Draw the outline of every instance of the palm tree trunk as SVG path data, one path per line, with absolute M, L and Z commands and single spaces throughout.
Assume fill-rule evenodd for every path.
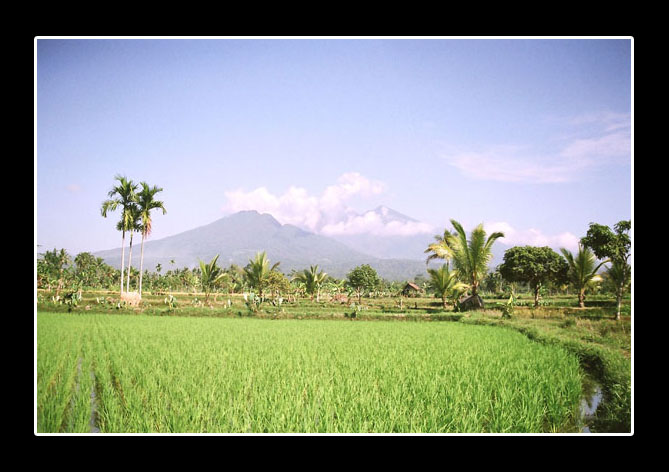
M 579 306 L 580 308 L 584 308 L 585 292 L 585 288 L 582 288 L 579 292 L 579 299 L 578 297 L 579 302 Z
M 143 232 L 142 234 L 141 250 L 140 261 L 140 266 L 139 287 L 139 296 L 141 300 L 142 288 L 143 265 L 143 257 L 144 247 L 145 235 Z
M 121 292 L 121 298 L 123 294 L 123 282 L 124 276 L 123 278 L 124 270 L 124 256 L 125 246 L 124 248 L 125 240 L 125 231 L 123 231 L 122 234 L 122 251 L 121 270 L 121 274 L 120 278 L 121 282 L 121 289 L 120 294 Z
M 129 254 L 128 268 L 127 275 L 127 286 L 126 291 L 129 292 L 130 290 L 129 284 L 130 280 L 131 264 L 132 251 L 133 231 L 130 232 Z

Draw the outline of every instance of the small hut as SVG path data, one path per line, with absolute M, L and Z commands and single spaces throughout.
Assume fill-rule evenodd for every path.
M 411 282 L 407 282 L 405 286 L 402 291 L 402 295 L 408 297 L 414 297 L 419 295 L 423 290 L 417 285 Z

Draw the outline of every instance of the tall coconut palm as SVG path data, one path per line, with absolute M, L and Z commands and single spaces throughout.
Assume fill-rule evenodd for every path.
M 320 291 L 323 284 L 329 277 L 327 273 L 318 270 L 318 265 L 315 265 L 296 274 L 293 278 L 293 280 L 299 281 L 304 283 L 306 292 L 310 294 L 312 301 L 315 293 L 316 295 L 316 301 L 320 302 Z
M 447 263 L 436 269 L 427 269 L 430 278 L 429 285 L 442 300 L 443 306 L 445 309 L 447 306 L 447 301 L 450 299 L 455 303 L 460 296 L 468 290 L 468 285 L 458 281 L 458 274 L 456 270 L 450 271 Z
M 262 298 L 264 289 L 266 285 L 268 276 L 270 272 L 275 270 L 280 265 L 279 261 L 270 267 L 270 262 L 264 251 L 262 253 L 258 252 L 253 260 L 249 260 L 249 264 L 244 269 L 244 276 L 250 286 L 258 291 L 258 296 Z
M 129 254 L 128 263 L 127 278 L 126 291 L 129 292 L 130 290 L 131 261 L 132 256 L 133 238 L 134 233 L 141 230 L 140 221 L 140 215 L 139 208 L 136 203 L 129 207 L 129 217 L 130 221 L 128 230 L 130 234 L 129 247 Z
M 585 292 L 588 285 L 597 275 L 597 273 L 601 266 L 610 261 L 607 259 L 597 264 L 597 258 L 592 250 L 579 244 L 577 253 L 575 257 L 571 252 L 564 248 L 559 249 L 569 264 L 568 278 L 578 291 L 578 300 L 580 308 L 584 308 Z
M 144 248 L 145 239 L 150 235 L 152 228 L 152 222 L 151 211 L 157 209 L 162 209 L 163 215 L 167 213 L 163 202 L 155 199 L 156 194 L 164 190 L 155 186 L 151 187 L 145 182 L 141 182 L 141 190 L 137 196 L 137 201 L 140 217 L 140 231 L 142 235 L 140 262 L 139 293 L 140 299 L 142 292 L 142 278 L 143 270 Z
M 435 243 L 430 244 L 425 252 L 431 252 L 432 254 L 427 261 L 436 258 L 453 261 L 454 267 L 457 271 L 461 280 L 470 286 L 472 296 L 478 296 L 478 287 L 487 274 L 488 264 L 492 256 L 492 245 L 498 239 L 504 237 L 504 232 L 495 232 L 487 236 L 482 224 L 477 225 L 471 232 L 469 241 L 461 224 L 452 218 L 451 223 L 455 229 L 454 233 L 445 231 L 443 237 L 437 237 Z
M 118 185 L 114 186 L 108 193 L 109 198 L 102 203 L 101 210 L 102 217 L 107 217 L 108 212 L 115 211 L 120 208 L 121 212 L 121 218 L 116 228 L 122 232 L 121 261 L 121 271 L 120 275 L 121 289 L 121 295 L 123 294 L 125 251 L 125 236 L 131 225 L 131 208 L 135 203 L 137 186 L 130 180 L 124 176 L 116 175 L 114 179 L 118 181 Z

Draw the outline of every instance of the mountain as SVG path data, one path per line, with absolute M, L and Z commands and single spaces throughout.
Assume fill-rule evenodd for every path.
M 157 240 L 146 240 L 144 250 L 144 268 L 153 271 L 158 263 L 165 269 L 189 267 L 197 267 L 200 260 L 207 262 L 219 253 L 218 265 L 225 266 L 233 263 L 244 267 L 259 251 L 266 251 L 271 263 L 280 262 L 279 270 L 287 274 L 293 269 L 301 270 L 315 264 L 334 277 L 343 278 L 354 267 L 363 264 L 370 264 L 381 277 L 390 280 L 409 280 L 425 272 L 425 260 L 413 260 L 398 258 L 380 258 L 354 249 L 335 239 L 309 232 L 292 225 L 283 225 L 268 214 L 261 214 L 254 210 L 239 212 L 220 219 L 210 224 Z M 121 249 L 117 248 L 98 252 L 93 255 L 103 258 L 107 264 L 120 268 Z M 133 246 L 133 267 L 139 267 L 140 239 L 136 234 Z
M 421 225 L 422 233 L 405 235 L 393 234 L 364 233 L 345 235 L 334 235 L 330 237 L 358 251 L 380 258 L 395 258 L 425 261 L 427 256 L 424 252 L 428 245 L 434 241 L 434 234 L 443 233 L 443 229 L 430 232 L 429 226 L 417 220 L 385 206 L 381 206 L 358 215 L 362 218 L 371 218 L 385 225 L 393 224 L 404 227 Z

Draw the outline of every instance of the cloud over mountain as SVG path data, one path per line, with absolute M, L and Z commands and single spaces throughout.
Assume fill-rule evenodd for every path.
M 291 186 L 283 194 L 275 195 L 265 187 L 259 187 L 251 191 L 237 190 L 225 193 L 227 200 L 223 206 L 223 210 L 232 213 L 245 210 L 255 210 L 262 213 L 269 213 L 282 223 L 295 225 L 319 234 L 334 235 L 370 234 L 384 236 L 405 236 L 433 232 L 433 226 L 408 218 L 388 218 L 388 211 L 393 211 L 383 207 L 360 214 L 353 210 L 348 204 L 353 197 L 367 197 L 380 194 L 386 190 L 385 183 L 370 179 L 356 172 L 350 172 L 340 176 L 335 184 L 329 186 L 319 195 L 310 195 L 305 188 Z

